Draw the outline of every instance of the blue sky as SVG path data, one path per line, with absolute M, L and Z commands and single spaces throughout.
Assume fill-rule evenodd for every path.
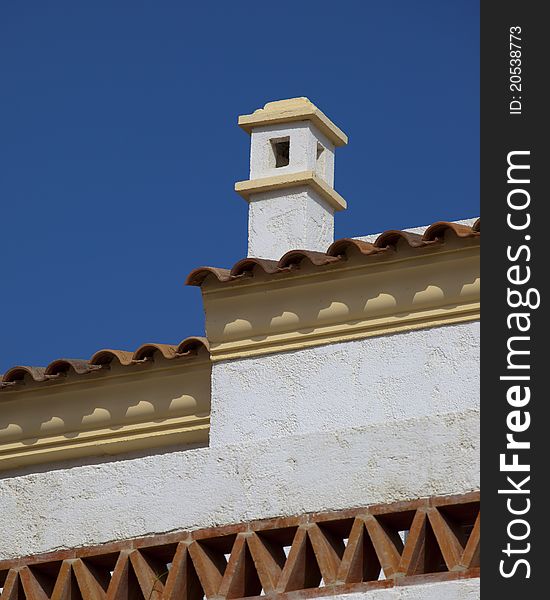
M 411 0 L 327 2 L 202 2 L 97 0 L 93 2 L 4 0 L 0 5 L 0 207 L 0 312 L 0 373 L 14 364 L 42 365 L 57 357 L 86 358 L 101 347 L 134 349 L 146 340 L 171 343 L 204 331 L 200 290 L 183 286 L 186 273 L 199 265 L 228 266 L 246 254 L 246 203 L 233 192 L 234 181 L 247 179 L 249 137 L 236 126 L 236 119 L 271 100 L 306 95 L 350 136 L 350 145 L 337 152 L 335 188 L 348 201 L 348 210 L 336 217 L 337 238 L 478 215 L 479 211 L 479 0 Z

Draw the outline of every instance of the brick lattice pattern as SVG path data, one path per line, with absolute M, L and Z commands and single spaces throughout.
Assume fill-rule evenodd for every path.
M 108 544 L 91 548 L 78 548 L 0 562 L 0 600 L 172 600 L 229 599 L 259 596 L 301 598 L 479 576 L 480 518 L 478 492 L 460 496 L 438 497 L 336 512 L 313 514 L 245 523 L 230 526 L 169 534 Z

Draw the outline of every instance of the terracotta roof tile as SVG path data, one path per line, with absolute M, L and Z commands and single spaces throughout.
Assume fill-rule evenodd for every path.
M 368 242 L 351 238 L 344 238 L 334 241 L 326 252 L 333 257 L 347 256 L 348 252 L 352 252 L 355 251 L 362 255 L 369 255 L 384 251 L 382 249 L 378 248 L 373 244 Z
M 72 372 L 79 375 L 90 373 L 90 372 L 101 367 L 93 365 L 87 361 L 79 359 L 58 359 L 51 362 L 45 369 L 45 376 L 55 376 L 65 374 Z
M 201 267 L 194 270 L 188 275 L 185 284 L 193 286 L 201 286 L 208 277 L 214 277 L 220 284 L 235 281 L 247 276 L 251 276 L 256 272 L 262 272 L 266 275 L 274 275 L 291 271 L 305 261 L 316 267 L 320 267 L 344 261 L 350 254 L 358 254 L 367 260 L 376 255 L 383 255 L 390 252 L 398 252 L 405 247 L 415 250 L 436 246 L 444 243 L 446 235 L 453 235 L 460 239 L 480 237 L 480 218 L 471 227 L 463 224 L 441 221 L 432 224 L 421 234 L 398 230 L 388 230 L 380 234 L 373 243 L 351 238 L 343 238 L 332 243 L 325 253 L 303 250 L 290 250 L 279 261 L 254 258 L 246 258 L 239 261 L 230 269 L 224 269 L 209 267 Z
M 97 351 L 91 358 L 89 363 L 102 366 L 111 364 L 114 361 L 118 361 L 119 365 L 126 366 L 132 364 L 134 357 L 134 353 L 126 351 L 107 349 Z
M 227 274 L 230 277 L 236 277 L 251 271 L 258 266 L 264 273 L 270 274 L 275 273 L 279 270 L 278 261 L 274 261 L 265 259 L 251 258 L 246 258 L 238 261 Z
M 38 383 L 43 383 L 56 380 L 70 373 L 81 376 L 104 369 L 108 369 L 113 362 L 125 367 L 153 361 L 157 354 L 166 359 L 170 360 L 194 356 L 203 349 L 209 350 L 208 341 L 202 337 L 188 337 L 177 345 L 158 344 L 154 343 L 144 344 L 133 352 L 119 350 L 103 349 L 96 352 L 89 360 L 73 359 L 56 359 L 44 367 L 15 366 L 10 369 L 0 376 L 0 390 L 17 389 L 19 384 L 23 383 L 25 379 L 29 378 Z
M 376 240 L 374 244 L 377 248 L 382 249 L 390 247 L 396 247 L 399 242 L 403 241 L 412 248 L 419 248 L 433 243 L 433 240 L 425 239 L 422 235 L 399 230 L 389 230 L 382 233 Z
M 3 384 L 11 384 L 22 380 L 27 376 L 29 376 L 36 381 L 44 381 L 48 379 L 45 375 L 45 368 L 41 367 L 15 366 L 10 369 L 5 373 L 0 381 Z
M 476 219 L 478 220 L 470 227 L 462 224 L 445 222 L 443 221 L 437 222 L 429 226 L 424 233 L 423 238 L 430 240 L 442 239 L 448 231 L 452 231 L 457 237 L 462 238 L 472 237 L 472 233 L 479 233 L 480 229 L 480 219 Z
M 298 266 L 301 262 L 306 261 L 315 266 L 323 266 L 338 261 L 338 258 L 325 253 L 303 250 L 291 250 L 283 255 L 278 262 L 279 269 L 289 268 L 294 266 Z
M 235 277 L 231 275 L 231 271 L 227 269 L 211 267 L 199 267 L 193 271 L 188 277 L 185 284 L 200 286 L 209 275 L 212 275 L 220 281 L 229 281 Z M 259 264 L 257 261 L 253 264 Z M 243 273 L 239 273 L 244 275 L 244 270 Z M 191 283 L 191 278 L 193 282 Z

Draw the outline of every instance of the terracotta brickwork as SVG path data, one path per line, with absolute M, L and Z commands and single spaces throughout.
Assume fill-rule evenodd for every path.
M 460 496 L 438 497 L 336 512 L 313 514 L 245 523 L 223 527 L 175 533 L 113 543 L 91 548 L 79 548 L 0 562 L 0 600 L 125 600 L 228 599 L 260 596 L 297 598 L 330 595 L 364 590 L 479 576 L 480 513 L 478 492 Z

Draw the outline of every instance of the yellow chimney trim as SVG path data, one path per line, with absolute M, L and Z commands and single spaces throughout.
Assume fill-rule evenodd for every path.
M 301 97 L 267 103 L 262 109 L 258 109 L 251 114 L 239 116 L 238 123 L 241 128 L 250 134 L 254 128 L 267 125 L 309 120 L 336 146 L 345 146 L 348 142 L 348 136 L 338 127 L 318 108 L 307 97 Z
M 241 195 L 246 201 L 250 201 L 250 196 L 253 194 L 271 191 L 281 189 L 309 185 L 336 211 L 340 211 L 347 208 L 346 200 L 341 196 L 323 180 L 316 175 L 313 171 L 303 171 L 305 172 L 292 173 L 276 176 L 250 180 L 240 181 L 235 184 L 235 191 Z

